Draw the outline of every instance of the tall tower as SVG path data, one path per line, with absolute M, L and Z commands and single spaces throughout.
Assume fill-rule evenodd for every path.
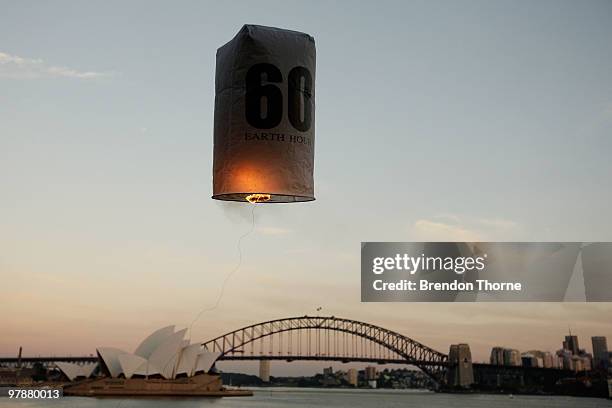
M 606 337 L 602 336 L 592 336 L 593 358 L 593 368 L 607 368 L 609 364 L 609 355 Z
M 570 330 L 569 336 L 565 336 L 565 340 L 563 343 L 564 349 L 566 349 L 572 351 L 573 355 L 579 355 L 579 350 L 578 337 L 574 335 L 572 335 Z
M 450 346 L 449 357 L 449 366 L 447 382 L 449 386 L 454 387 L 469 388 L 474 382 L 473 369 L 472 365 L 471 352 L 468 344 L 454 344 Z
M 504 348 L 502 347 L 493 347 L 491 351 L 490 360 L 490 364 L 495 365 L 504 365 Z
M 270 360 L 262 360 L 260 361 L 259 372 L 259 377 L 263 382 L 268 383 L 270 382 Z

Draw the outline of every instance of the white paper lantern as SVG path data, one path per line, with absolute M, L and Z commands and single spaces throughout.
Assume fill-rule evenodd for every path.
M 213 178 L 213 198 L 220 200 L 262 202 L 300 202 L 314 200 L 315 99 L 314 94 L 316 53 L 314 39 L 305 33 L 255 25 L 245 25 L 232 40 L 217 50 Z

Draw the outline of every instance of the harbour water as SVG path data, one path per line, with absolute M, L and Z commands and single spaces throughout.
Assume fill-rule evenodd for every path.
M 69 408 L 159 408 L 167 407 L 178 408 L 282 408 L 339 407 L 362 408 L 371 407 L 400 408 L 447 408 L 451 407 L 466 408 L 565 408 L 574 407 L 587 408 L 612 407 L 612 400 L 553 396 L 543 396 L 468 394 L 444 394 L 407 390 L 364 390 L 289 388 L 253 388 L 254 397 L 181 399 L 171 398 L 143 399 L 90 398 L 66 397 L 57 400 L 19 401 L 0 398 L 0 408 L 23 408 L 46 407 Z

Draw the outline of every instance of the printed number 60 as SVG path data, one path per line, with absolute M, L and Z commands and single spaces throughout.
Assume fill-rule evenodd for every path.
M 273 83 L 283 83 L 283 76 L 279 69 L 274 65 L 267 63 L 260 63 L 252 66 L 248 71 L 246 77 L 246 91 L 245 110 L 247 122 L 252 126 L 259 129 L 270 129 L 279 125 L 283 115 L 283 96 L 281 90 Z M 311 100 L 312 90 L 312 77 L 308 69 L 300 65 L 290 70 L 288 77 L 288 118 L 291 124 L 296 130 L 304 132 L 310 130 L 312 119 L 312 104 Z M 267 84 L 262 86 L 264 74 Z M 265 97 L 265 105 L 262 106 L 262 97 Z

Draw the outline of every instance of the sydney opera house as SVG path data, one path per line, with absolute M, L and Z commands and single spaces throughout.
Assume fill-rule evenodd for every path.
M 156 331 L 143 340 L 133 353 L 111 347 L 101 347 L 97 349 L 98 363 L 85 365 L 59 362 L 55 364 L 70 381 L 64 388 L 64 394 L 69 395 L 183 395 L 198 396 L 249 395 L 249 393 L 230 391 L 224 389 L 219 375 L 215 373 L 213 367 L 220 353 L 206 351 L 200 344 L 190 344 L 185 338 L 187 329 L 176 331 L 174 326 L 167 326 Z

